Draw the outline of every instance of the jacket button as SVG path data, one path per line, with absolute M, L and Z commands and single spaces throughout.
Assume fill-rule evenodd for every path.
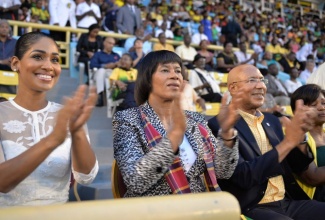
M 157 167 L 156 170 L 157 173 L 161 173 L 162 171 L 162 167 Z

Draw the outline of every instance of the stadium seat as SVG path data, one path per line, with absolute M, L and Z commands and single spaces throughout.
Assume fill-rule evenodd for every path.
M 123 198 L 125 193 L 126 193 L 126 187 L 124 183 L 123 178 L 121 174 L 117 165 L 116 160 L 113 160 L 112 166 L 111 177 L 111 186 L 114 199 L 115 198 Z
M 120 47 L 114 46 L 112 50 L 114 50 L 112 51 L 118 54 L 119 54 L 120 57 L 125 53 L 127 52 L 124 47 Z
M 8 87 L 13 87 L 14 89 L 14 93 L 10 93 L 4 90 L 0 90 L 0 97 L 3 97 L 7 99 L 11 99 L 15 97 L 16 95 L 17 88 L 18 82 L 18 74 L 15 72 L 10 71 L 6 71 L 0 70 L 0 85 L 2 85 Z

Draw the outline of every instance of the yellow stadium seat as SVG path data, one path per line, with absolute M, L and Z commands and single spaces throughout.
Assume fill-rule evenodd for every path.
M 219 73 L 215 72 L 214 75 L 215 78 L 218 82 L 219 80 L 221 84 L 220 85 L 220 89 L 221 93 L 225 93 L 228 89 L 227 84 L 228 74 L 226 73 Z
M 11 86 L 15 86 L 15 88 L 18 84 L 18 74 L 15 72 L 10 71 L 6 71 L 0 70 L 0 85 Z M 0 90 L 0 97 L 3 97 L 8 99 L 16 97 L 15 96 L 15 94 L 8 93 L 2 92 Z
M 111 182 L 113 197 L 116 198 L 123 198 L 123 197 L 126 192 L 126 187 L 124 183 L 123 178 L 121 174 L 117 165 L 117 164 L 116 160 L 113 160 L 112 168 L 111 173 Z
M 292 111 L 291 106 L 285 106 L 285 113 L 290 116 L 293 116 L 293 112 Z
M 206 105 L 206 111 L 203 111 L 198 104 L 196 107 L 196 110 L 202 114 L 209 116 L 214 116 L 218 114 L 220 109 L 220 103 L 205 103 Z

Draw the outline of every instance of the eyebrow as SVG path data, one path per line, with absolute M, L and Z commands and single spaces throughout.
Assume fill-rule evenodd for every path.
M 42 50 L 34 50 L 30 52 L 32 53 L 37 52 L 41 53 L 46 54 L 46 52 Z M 52 52 L 52 55 L 58 55 L 60 54 L 56 52 Z

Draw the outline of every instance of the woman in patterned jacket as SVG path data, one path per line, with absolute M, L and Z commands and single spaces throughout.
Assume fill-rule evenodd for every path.
M 97 99 L 96 91 L 92 88 L 88 98 L 84 99 L 87 86 L 80 86 L 72 97 L 66 99 L 64 106 L 46 100 L 46 93 L 53 88 L 58 81 L 61 71 L 59 60 L 59 49 L 54 40 L 40 32 L 31 32 L 21 36 L 17 42 L 14 55 L 11 60 L 11 69 L 19 74 L 19 88 L 16 96 L 13 100 L 0 102 L 0 207 L 11 206 L 29 206 L 65 203 L 68 199 L 71 169 L 77 182 L 85 184 L 91 183 L 98 171 L 98 163 L 90 145 L 87 130 L 83 127 L 90 116 Z
M 133 197 L 202 192 L 207 191 L 216 191 L 220 190 L 217 183 L 217 178 L 228 178 L 232 175 L 238 160 L 238 147 L 237 142 L 233 148 L 230 147 L 236 139 L 235 131 L 228 128 L 234 124 L 238 116 L 235 107 L 236 99 L 229 105 L 225 105 L 226 100 L 224 98 L 220 113 L 223 116 L 220 121 L 222 128 L 216 140 L 212 134 L 203 116 L 198 113 L 182 110 L 180 102 L 180 95 L 183 87 L 182 60 L 173 52 L 163 50 L 150 53 L 144 57 L 139 67 L 139 72 L 135 88 L 135 98 L 139 107 L 124 110 L 116 113 L 113 120 L 114 140 L 114 155 L 126 186 L 127 191 L 124 197 Z

